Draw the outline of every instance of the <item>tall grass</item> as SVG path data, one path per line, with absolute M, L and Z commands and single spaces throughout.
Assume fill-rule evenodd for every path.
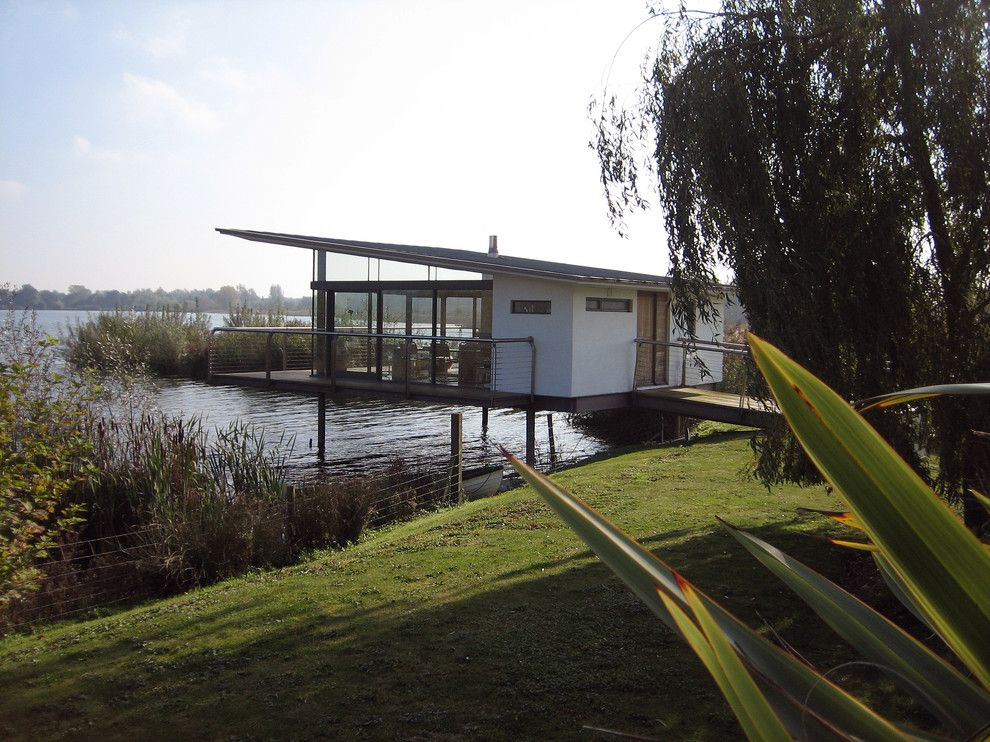
M 67 359 L 76 368 L 90 368 L 102 373 L 146 371 L 165 376 L 187 376 L 193 378 L 206 377 L 210 326 L 206 314 L 165 307 L 159 310 L 140 312 L 119 310 L 101 313 L 69 327 L 66 348 Z
M 70 354 L 75 365 L 102 367 L 111 374 L 99 385 L 87 374 L 64 378 L 49 372 L 55 340 L 25 333 L 30 321 L 8 322 L 11 332 L 0 350 L 0 407 L 5 425 L 0 426 L 0 490 L 0 578 L 0 620 L 0 626 L 80 610 L 109 601 L 179 590 L 233 576 L 254 568 L 278 567 L 294 562 L 308 549 L 346 544 L 359 538 L 367 524 L 382 525 L 449 501 L 445 473 L 416 472 L 398 461 L 384 473 L 292 487 L 285 476 L 292 440 L 266 440 L 261 431 L 240 422 L 209 432 L 198 419 L 172 419 L 154 409 L 140 376 L 119 373 L 148 367 L 138 351 L 160 336 L 176 341 L 147 352 L 151 359 L 181 357 L 178 338 L 187 332 L 194 339 L 207 330 L 202 318 L 166 311 L 149 315 L 114 312 L 75 326 Z M 46 432 L 19 469 L 11 464 L 27 440 L 23 430 Z M 37 484 L 29 494 L 25 482 Z
M 256 308 L 244 305 L 231 305 L 224 319 L 224 327 L 309 327 L 309 322 L 299 318 L 287 318 L 282 307 L 268 308 Z
M 198 419 L 172 419 L 147 411 L 128 417 L 124 413 L 92 419 L 86 431 L 92 443 L 89 475 L 73 487 L 70 502 L 86 516 L 81 526 L 65 535 L 40 564 L 44 575 L 39 592 L 15 602 L 0 619 L 9 624 L 72 612 L 113 600 L 165 594 L 239 575 L 252 569 L 278 567 L 296 562 L 307 550 L 345 545 L 357 540 L 368 525 L 383 525 L 450 502 L 445 472 L 414 471 L 399 461 L 380 473 L 346 478 L 338 481 L 293 485 L 286 481 L 286 465 L 292 441 L 281 439 L 269 444 L 259 430 L 237 423 L 209 433 Z

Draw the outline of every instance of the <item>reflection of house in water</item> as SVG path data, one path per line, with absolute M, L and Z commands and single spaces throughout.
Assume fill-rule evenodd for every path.
M 245 239 L 313 250 L 314 327 L 310 330 L 225 328 L 217 332 L 211 345 L 211 379 L 216 383 L 255 385 L 300 393 L 363 395 L 526 410 L 529 459 L 533 450 L 533 417 L 536 410 L 580 411 L 639 406 L 674 414 L 748 424 L 762 424 L 767 412 L 750 404 L 743 394 L 715 390 L 732 364 L 745 364 L 744 349 L 722 345 L 722 322 L 696 322 L 697 345 L 687 346 L 670 312 L 670 280 L 666 277 L 499 255 L 494 237 L 487 252 L 365 242 L 220 228 L 219 232 Z M 427 266 L 428 280 L 374 280 L 358 281 L 341 281 L 327 275 L 327 252 L 374 260 Z

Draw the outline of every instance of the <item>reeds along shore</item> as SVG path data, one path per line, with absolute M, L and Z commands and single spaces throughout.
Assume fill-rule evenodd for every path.
M 6 494 L 0 525 L 0 627 L 13 626 L 134 597 L 167 593 L 241 574 L 250 569 L 282 566 L 296 561 L 307 549 L 342 545 L 357 539 L 368 524 L 380 525 L 448 500 L 445 473 L 416 472 L 398 461 L 382 473 L 338 481 L 292 485 L 285 478 L 291 440 L 266 440 L 260 430 L 238 423 L 210 432 L 196 419 L 170 419 L 143 402 L 125 373 L 98 378 L 89 373 L 58 373 L 53 348 L 55 341 L 37 330 L 27 317 L 10 314 L 3 324 L 0 382 L 3 422 L 0 480 Z M 86 327 L 139 327 L 151 338 L 163 326 L 194 328 L 197 324 L 164 312 L 153 319 L 111 315 Z M 128 366 L 111 359 L 117 372 Z
M 99 313 L 68 328 L 66 343 L 66 358 L 75 369 L 92 369 L 103 374 L 140 371 L 159 376 L 178 376 L 199 379 L 207 377 L 211 326 L 207 315 L 177 307 L 165 307 L 141 312 L 120 310 Z M 230 307 L 223 321 L 226 327 L 290 327 L 309 326 L 306 319 L 288 319 L 281 308 L 262 309 L 236 305 Z M 263 365 L 265 349 L 264 341 L 260 339 L 257 347 L 239 350 L 253 352 Z M 309 348 L 304 340 L 300 338 L 303 348 Z

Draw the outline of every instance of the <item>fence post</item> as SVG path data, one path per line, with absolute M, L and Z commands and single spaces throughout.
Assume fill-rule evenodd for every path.
M 216 327 L 210 333 L 207 355 L 207 381 L 211 383 L 214 373 L 215 340 L 216 336 Z
M 550 469 L 553 470 L 556 466 L 556 451 L 554 434 L 552 413 L 548 413 L 547 416 L 548 436 L 549 440 Z
M 527 339 L 530 347 L 530 355 L 531 359 L 530 364 L 530 401 L 532 404 L 535 400 L 536 366 L 536 348 L 533 336 L 529 336 Z
M 681 381 L 681 387 L 686 386 L 686 375 L 687 361 L 688 347 L 686 343 L 682 343 L 682 361 L 681 368 L 682 372 Z
M 494 404 L 497 382 L 497 345 L 493 340 L 490 345 L 489 372 L 489 382 L 492 405 Z
M 406 395 L 409 396 L 410 392 L 411 355 L 410 350 L 411 339 L 407 336 L 404 341 L 404 390 Z
M 459 503 L 464 501 L 462 457 L 463 425 L 463 413 L 451 413 L 451 439 L 449 489 L 449 498 Z
M 329 370 L 331 389 L 336 392 L 336 374 L 337 366 L 336 362 L 337 344 L 337 335 L 331 335 L 329 339 L 329 358 L 324 354 L 324 375 L 327 371 L 326 364 L 329 363 Z
M 531 467 L 536 467 L 535 442 L 535 410 L 532 406 L 525 410 L 526 420 L 526 464 Z
M 270 385 L 271 379 L 271 355 L 273 336 L 273 332 L 268 332 L 266 342 L 265 371 L 266 369 L 266 380 Z
M 748 356 L 741 356 L 742 362 L 742 387 L 740 391 L 740 408 L 744 408 L 748 406 L 746 399 L 748 384 Z

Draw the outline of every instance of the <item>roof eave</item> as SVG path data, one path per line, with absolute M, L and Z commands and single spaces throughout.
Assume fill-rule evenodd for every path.
M 655 281 L 628 278 L 593 276 L 582 276 L 545 270 L 442 256 L 422 256 L 369 244 L 355 245 L 338 242 L 330 238 L 314 238 L 286 234 L 222 228 L 217 227 L 216 232 L 226 235 L 269 244 L 279 244 L 354 256 L 372 258 L 417 265 L 424 265 L 481 274 L 497 274 L 539 278 L 575 283 L 609 284 L 633 287 L 640 286 L 652 288 L 671 286 L 668 278 L 660 277 Z

